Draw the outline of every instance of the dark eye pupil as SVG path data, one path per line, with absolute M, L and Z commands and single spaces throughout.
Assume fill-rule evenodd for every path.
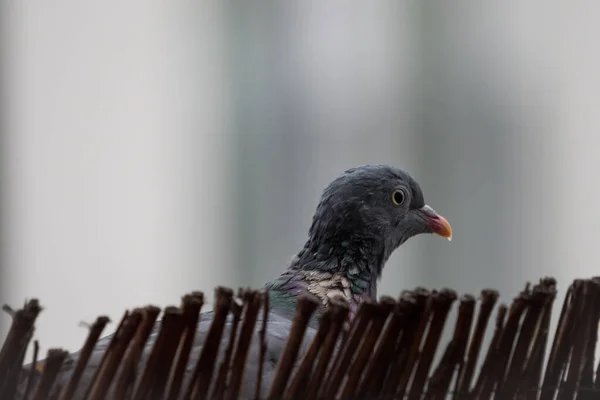
M 402 191 L 398 190 L 399 191 L 395 191 L 393 195 L 394 202 L 397 204 L 402 204 L 404 200 L 404 195 Z

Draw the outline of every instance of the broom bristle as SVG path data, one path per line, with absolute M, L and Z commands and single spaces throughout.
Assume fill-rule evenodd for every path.
M 200 353 L 188 379 L 184 378 L 205 298 L 202 293 L 196 292 L 183 296 L 180 307 L 165 307 L 150 353 L 142 364 L 143 354 L 160 311 L 157 307 L 150 306 L 125 313 L 87 387 L 81 387 L 83 372 L 109 319 L 101 316 L 89 328 L 89 334 L 65 387 L 57 387 L 57 378 L 69 353 L 60 349 L 50 349 L 42 367 L 37 361 L 37 340 L 31 369 L 22 369 L 25 351 L 33 335 L 35 321 L 41 310 L 38 300 L 29 300 L 20 311 L 4 307 L 14 320 L 0 352 L 0 398 L 15 398 L 21 387 L 21 398 L 38 400 L 52 398 L 68 400 L 83 392 L 88 399 L 116 398 L 121 399 L 239 399 L 252 340 L 258 340 L 259 356 L 254 397 L 266 392 L 268 399 L 477 399 L 591 399 L 600 395 L 600 366 L 594 365 L 600 310 L 600 278 L 575 280 L 568 289 L 554 336 L 549 334 L 550 318 L 557 291 L 555 279 L 545 278 L 532 287 L 528 284 L 509 306 L 497 305 L 499 294 L 496 290 L 484 289 L 479 298 L 469 295 L 458 296 L 453 290 L 428 291 L 422 288 L 403 292 L 397 300 L 383 295 L 379 302 L 367 301 L 361 303 L 353 320 L 348 325 L 349 307 L 342 298 L 333 298 L 328 308 L 319 318 L 319 325 L 306 350 L 300 350 L 310 320 L 319 305 L 314 298 L 300 297 L 287 339 L 269 387 L 261 388 L 268 342 L 266 337 L 269 305 L 267 293 L 246 289 L 240 290 L 235 297 L 232 290 L 221 287 L 216 288 L 214 313 Z M 444 344 L 441 339 L 450 311 L 458 299 L 457 314 L 450 340 Z M 486 331 L 493 331 L 489 345 L 482 351 Z M 225 324 L 231 313 L 231 328 L 226 336 Z M 495 324 L 489 324 L 495 307 Z M 224 350 L 224 357 L 218 357 L 220 347 Z

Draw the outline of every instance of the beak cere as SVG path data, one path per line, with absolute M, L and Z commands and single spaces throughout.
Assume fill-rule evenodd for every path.
M 448 221 L 429 206 L 425 204 L 420 210 L 429 224 L 430 228 L 432 232 L 438 235 L 446 238 L 451 241 L 452 237 L 452 229 Z

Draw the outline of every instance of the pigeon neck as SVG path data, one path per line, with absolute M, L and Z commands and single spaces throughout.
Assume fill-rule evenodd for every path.
M 373 257 L 368 249 L 372 250 L 373 246 L 358 248 L 350 246 L 344 246 L 340 248 L 321 246 L 315 251 L 311 251 L 309 242 L 305 247 L 291 262 L 290 269 L 296 275 L 300 275 L 305 283 L 306 290 L 320 299 L 325 307 L 333 296 L 343 296 L 350 305 L 351 312 L 355 311 L 361 301 L 368 299 L 375 300 L 377 295 L 377 285 L 381 270 L 383 257 Z

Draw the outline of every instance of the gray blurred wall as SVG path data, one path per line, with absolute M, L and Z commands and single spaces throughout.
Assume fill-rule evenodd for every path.
M 593 205 L 598 192 L 599 65 L 598 49 L 591 38 L 599 36 L 600 6 L 593 2 L 544 2 L 543 6 L 518 2 L 310 2 L 119 3 L 118 7 L 62 0 L 52 4 L 8 2 L 2 4 L 6 93 L 2 199 L 3 267 L 0 301 L 17 306 L 27 297 L 38 296 L 45 307 L 36 331 L 43 348 L 62 345 L 75 350 L 86 334 L 75 324 L 106 312 L 117 321 L 124 308 L 149 303 L 172 304 L 185 292 L 196 288 L 210 293 L 216 284 L 259 286 L 280 271 L 303 243 L 322 188 L 344 169 L 363 163 L 388 163 L 407 168 L 421 182 L 427 202 L 451 221 L 456 236 L 451 243 L 430 236 L 414 238 L 395 253 L 385 270 L 380 292 L 395 295 L 405 288 L 450 286 L 462 292 L 476 292 L 485 287 L 498 288 L 507 302 L 522 288 L 524 281 L 547 275 L 557 276 L 562 291 L 574 277 L 597 275 L 596 235 L 600 214 Z

